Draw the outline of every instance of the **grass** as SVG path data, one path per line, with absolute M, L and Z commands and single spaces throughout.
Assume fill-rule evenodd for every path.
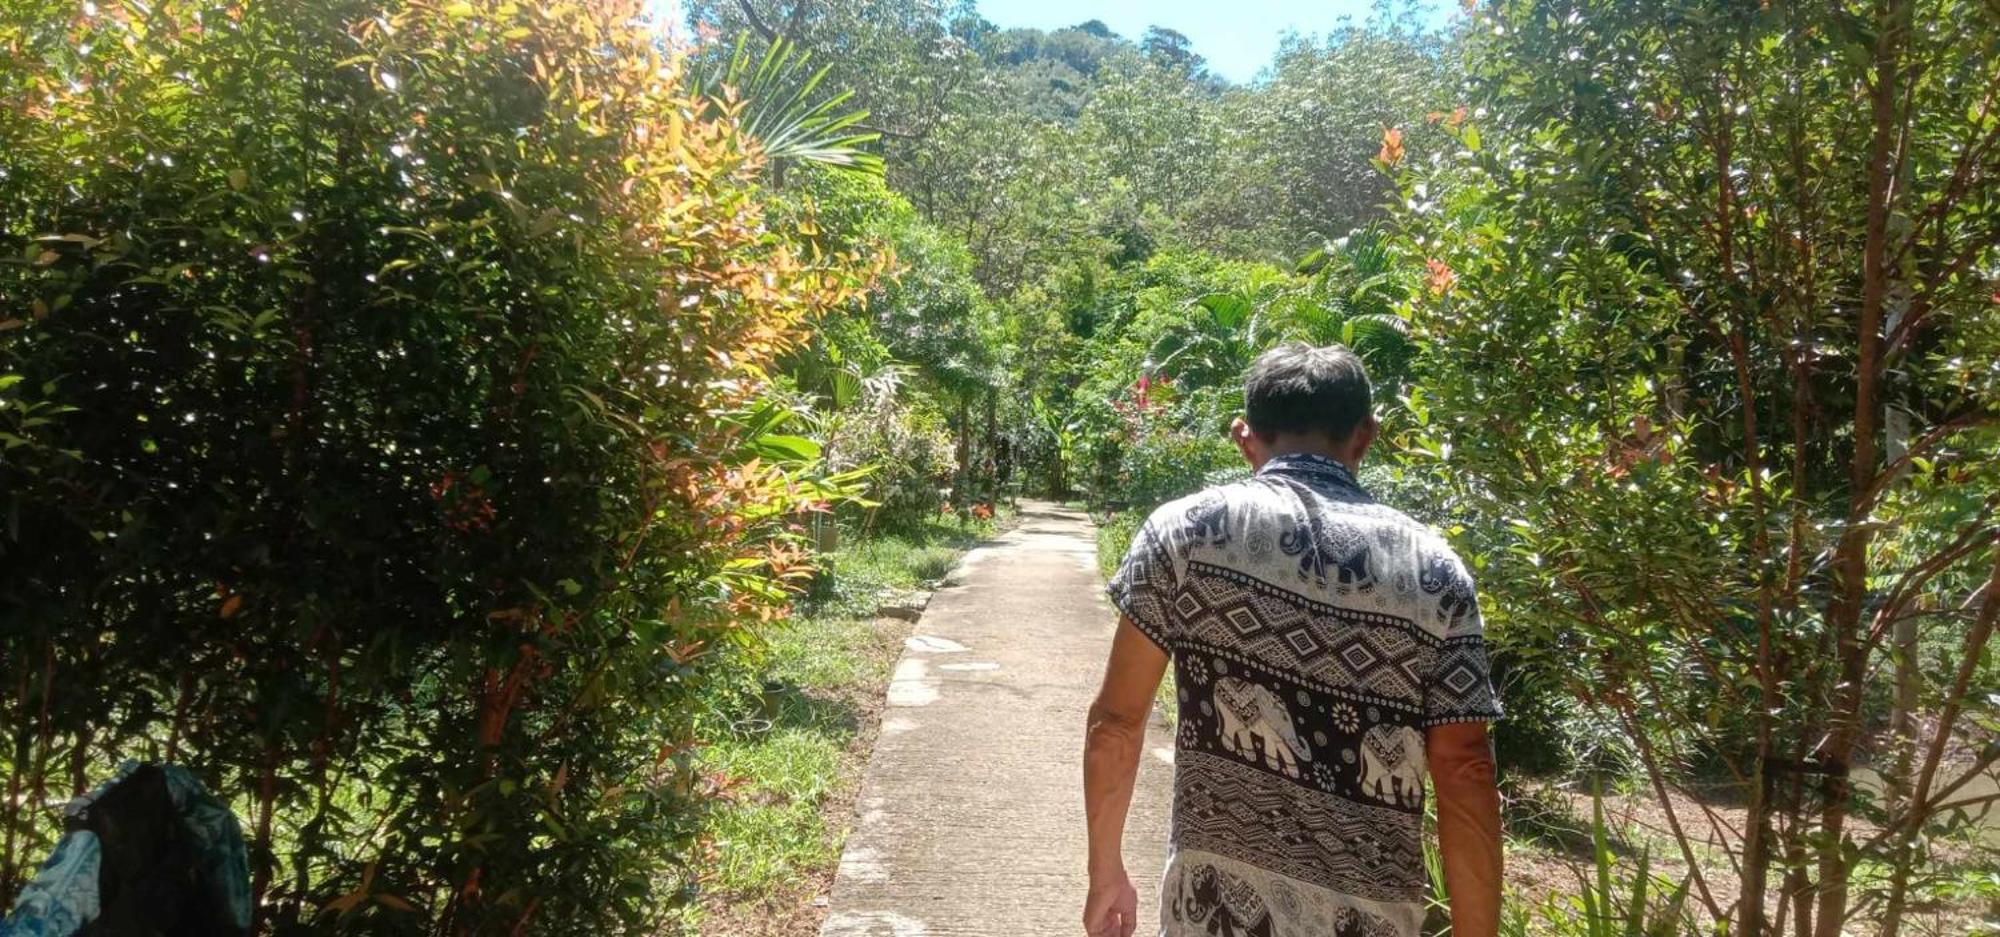
M 899 536 L 864 541 L 848 553 L 836 556 L 836 574 L 851 581 L 882 588 L 913 588 L 944 578 L 968 544 L 956 543 L 916 543 Z
M 884 681 L 893 663 L 893 644 L 867 620 L 796 618 L 772 634 L 757 695 L 730 700 L 728 730 L 701 750 L 701 766 L 722 792 L 722 807 L 711 815 L 705 833 L 714 854 L 706 887 L 730 896 L 768 896 L 805 873 L 837 860 L 838 848 L 818 810 L 842 783 L 848 746 L 859 730 L 865 706 L 844 692 Z
M 937 521 L 914 531 L 851 538 L 823 562 L 823 573 L 792 616 L 766 630 L 761 648 L 729 660 L 702 713 L 706 742 L 698 756 L 700 768 L 718 795 L 701 832 L 708 851 L 699 883 L 701 900 L 687 909 L 670 932 L 683 935 L 805 935 L 817 932 L 819 917 L 813 903 L 828 890 L 850 822 L 852 804 L 887 684 L 910 624 L 873 616 L 880 604 L 939 584 L 967 549 L 994 533 L 994 523 Z
M 1131 544 L 1145 518 L 1136 512 L 1126 511 L 1112 514 L 1101 522 L 1097 529 L 1097 552 L 1100 572 L 1108 580 L 1115 575 Z

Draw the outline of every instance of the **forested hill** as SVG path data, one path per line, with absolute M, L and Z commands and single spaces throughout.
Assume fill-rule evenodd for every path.
M 1082 256 L 1109 256 L 1107 246 L 1132 256 L 1169 242 L 1202 246 L 1230 257 L 1289 260 L 1379 215 L 1390 189 L 1371 165 L 1383 127 L 1422 127 L 1424 114 L 1454 100 L 1441 37 L 1425 32 L 1415 16 L 1287 40 L 1265 76 L 1251 86 L 1233 86 L 1208 73 L 1183 36 L 1164 29 L 1122 38 L 1095 21 L 1060 30 L 999 29 L 978 16 L 970 3 L 711 1 L 691 5 L 690 20 L 710 35 L 786 37 L 829 69 L 827 86 L 854 91 L 853 105 L 868 111 L 867 127 L 879 131 L 891 187 L 912 201 L 928 221 L 963 237 L 974 251 L 980 283 L 999 294 L 1033 283 Z

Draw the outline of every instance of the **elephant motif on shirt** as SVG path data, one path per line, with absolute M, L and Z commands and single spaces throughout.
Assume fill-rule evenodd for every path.
M 1300 578 L 1326 585 L 1330 569 L 1333 588 L 1342 595 L 1371 591 L 1375 585 L 1375 563 L 1369 539 L 1361 529 L 1347 524 L 1327 524 L 1323 518 L 1316 515 L 1299 520 L 1280 536 L 1279 545 L 1284 555 L 1298 557 Z
M 1335 914 L 1334 937 L 1395 937 L 1396 927 L 1388 921 L 1373 914 L 1350 907 L 1343 907 Z
M 1372 591 L 1376 579 L 1371 545 L 1361 529 L 1344 527 L 1331 531 L 1327 542 L 1322 548 L 1330 552 L 1335 587 L 1341 594 Z
M 1424 754 L 1424 741 L 1417 730 L 1407 726 L 1378 725 L 1369 729 L 1362 738 L 1360 757 L 1360 785 L 1363 791 L 1377 800 L 1391 801 L 1403 806 L 1413 807 L 1420 803 Z
M 1428 553 L 1420 560 L 1419 585 L 1425 594 L 1435 598 L 1437 604 L 1435 614 L 1437 623 L 1443 627 L 1446 635 L 1461 633 L 1467 622 L 1477 623 L 1478 611 L 1476 592 L 1471 579 L 1457 560 L 1448 554 Z
M 1222 744 L 1229 750 L 1254 761 L 1258 758 L 1254 745 L 1261 744 L 1265 764 L 1294 778 L 1300 777 L 1299 763 L 1312 761 L 1311 751 L 1298 736 L 1288 708 L 1270 689 L 1232 677 L 1225 677 L 1215 681 L 1214 694 Z
M 1185 512 L 1188 542 L 1220 547 L 1228 545 L 1230 541 L 1229 505 L 1226 498 L 1211 491 Z
M 1216 937 L 1272 937 L 1275 927 L 1269 907 L 1250 883 L 1213 866 L 1204 866 L 1192 871 L 1184 885 L 1184 897 L 1173 906 L 1175 917 L 1203 927 L 1207 933 Z

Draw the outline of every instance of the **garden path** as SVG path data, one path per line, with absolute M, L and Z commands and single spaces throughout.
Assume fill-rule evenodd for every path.
M 898 662 L 821 937 L 1034 937 L 1078 934 L 1085 889 L 1085 832 L 1080 761 L 1086 713 L 1098 684 L 1116 621 L 1097 571 L 1093 527 L 1083 513 L 1046 503 L 1023 502 L 1018 527 L 970 554 L 929 604 Z M 1140 935 L 1157 931 L 1157 877 L 1164 861 L 1171 785 L 1171 733 L 1157 717 L 1149 734 L 1125 842 L 1128 868 L 1140 893 Z

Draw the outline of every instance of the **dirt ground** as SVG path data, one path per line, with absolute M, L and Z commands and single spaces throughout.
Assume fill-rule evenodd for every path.
M 1507 883 L 1514 898 L 1537 908 L 1551 900 L 1578 893 L 1594 876 L 1591 839 L 1592 795 L 1587 791 L 1541 782 L 1520 785 L 1525 796 L 1512 799 L 1508 811 Z M 1689 864 L 1673 835 L 1669 815 L 1650 790 L 1602 795 L 1607 823 L 1614 832 L 1613 850 L 1624 873 L 1636 868 L 1640 852 L 1649 853 L 1652 873 L 1675 883 L 1687 877 Z M 1717 798 L 1705 802 L 1676 791 L 1671 797 L 1673 812 L 1686 834 L 1711 896 L 1724 908 L 1734 903 L 1742 881 L 1730 858 L 1740 840 L 1746 812 L 1743 806 Z M 1976 899 L 1950 903 L 1912 904 L 1902 932 L 1909 937 L 1955 937 L 1976 932 L 1981 919 L 2000 914 L 2000 908 L 1984 908 Z M 1692 890 L 1687 905 L 1703 923 L 1711 919 Z M 1776 916 L 1779 897 L 1775 881 L 1768 891 L 1767 913 Z M 1858 819 L 1849 823 L 1853 835 L 1865 837 L 1875 828 Z M 1970 861 L 1970 856 L 1947 854 L 1947 860 Z

